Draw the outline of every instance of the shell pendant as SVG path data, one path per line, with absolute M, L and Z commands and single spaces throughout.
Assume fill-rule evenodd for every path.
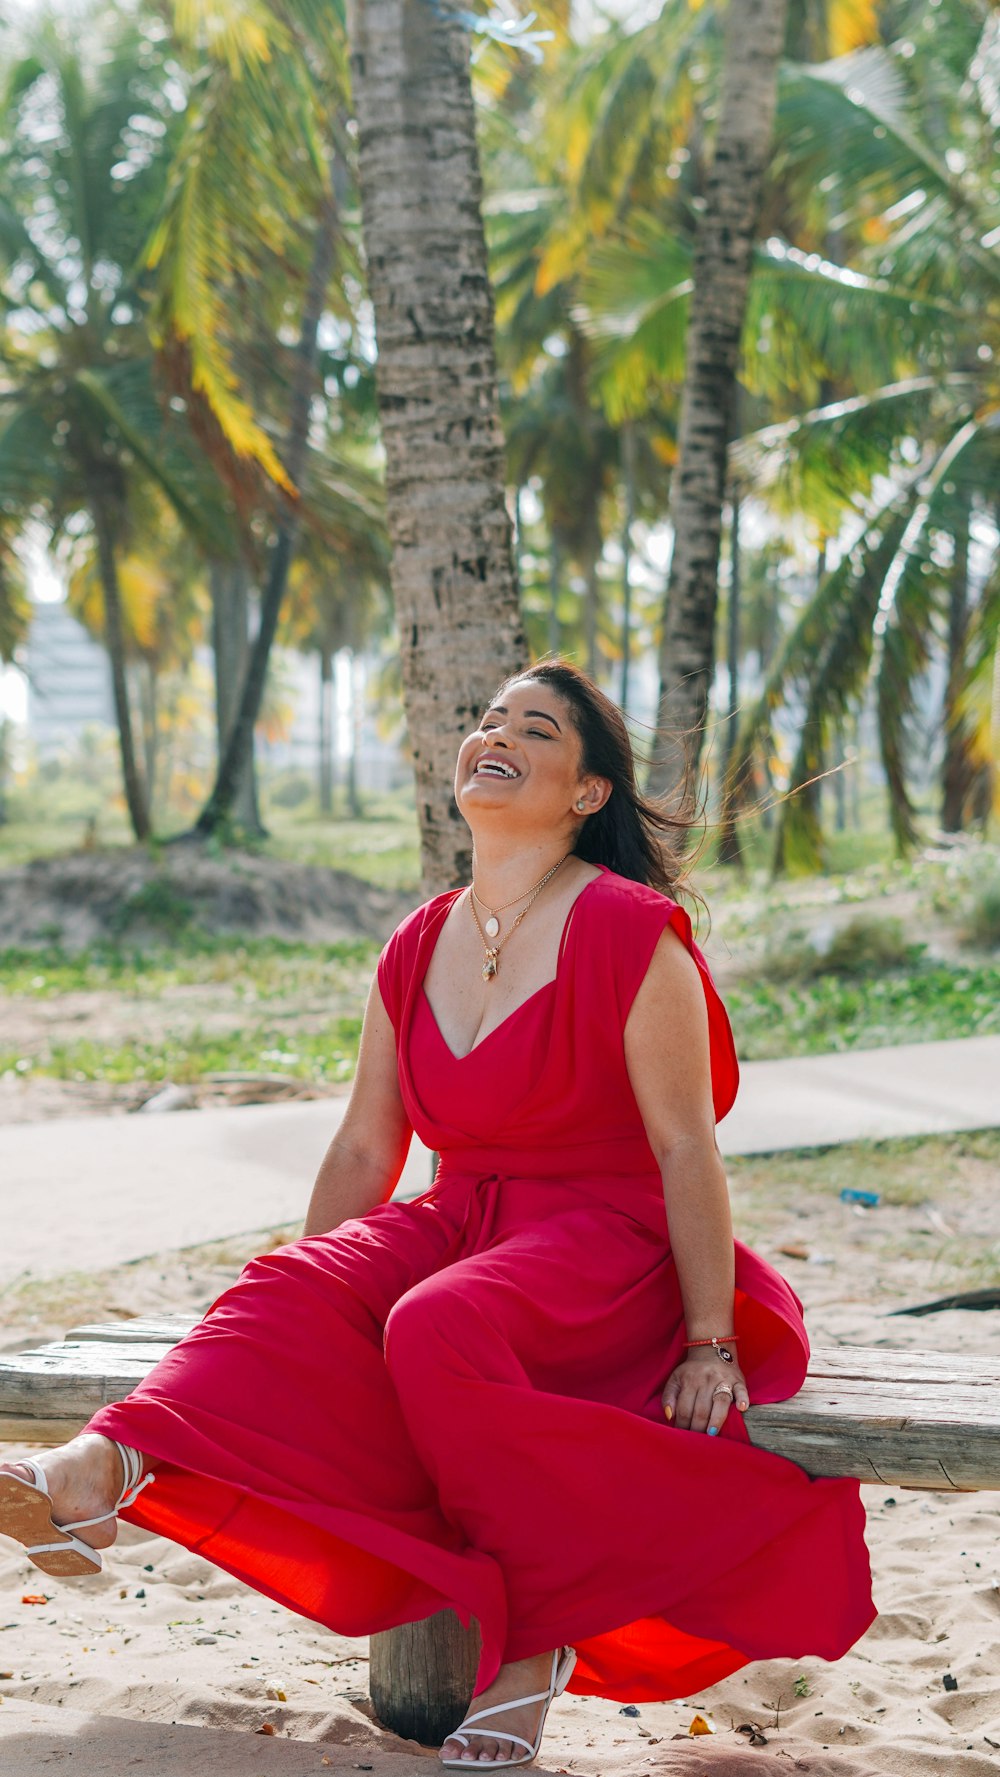
M 482 978 L 487 982 L 497 976 L 498 970 L 497 957 L 495 951 L 488 951 L 482 969 Z
M 495 915 L 491 915 L 485 923 L 484 929 L 487 936 L 494 938 L 499 934 L 500 928 L 500 923 L 498 919 Z

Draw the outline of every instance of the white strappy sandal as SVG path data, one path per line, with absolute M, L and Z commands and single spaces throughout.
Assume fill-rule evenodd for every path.
M 574 1669 L 577 1659 L 576 1651 L 571 1647 L 563 1647 L 552 1654 L 553 1669 L 548 1691 L 515 1699 L 474 1712 L 463 1721 L 460 1727 L 447 1737 L 469 1745 L 468 1733 L 519 1743 L 528 1751 L 515 1757 L 478 1764 L 479 1769 L 493 1769 L 528 1764 L 536 1757 L 541 1744 L 549 1707 L 554 1697 L 562 1693 Z M 517 1734 L 490 1727 L 478 1727 L 473 1724 L 500 1713 L 538 1701 L 545 1702 L 534 1744 Z M 444 1759 L 438 1762 L 445 1767 L 467 1771 L 478 1767 L 476 1760 Z
M 0 1473 L 0 1533 L 21 1542 L 34 1565 L 49 1576 L 60 1578 L 95 1574 L 103 1568 L 101 1552 L 71 1532 L 113 1519 L 121 1508 L 131 1506 L 141 1491 L 156 1478 L 152 1472 L 141 1479 L 142 1457 L 134 1449 L 114 1441 L 123 1464 L 124 1486 L 113 1508 L 100 1516 L 57 1526 L 51 1518 L 52 1503 L 41 1466 L 31 1458 L 24 1459 L 16 1466 L 26 1468 L 33 1478 L 30 1483 L 8 1469 Z

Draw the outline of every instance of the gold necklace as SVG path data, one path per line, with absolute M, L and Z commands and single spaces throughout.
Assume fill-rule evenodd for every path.
M 525 894 L 532 896 L 541 889 L 559 866 L 559 863 L 548 872 L 530 889 L 514 897 L 506 903 L 499 904 L 494 908 L 489 906 L 476 893 L 474 885 L 470 885 L 471 894 L 474 900 L 478 900 L 486 910 L 489 916 L 480 930 L 481 936 L 493 938 L 499 935 L 501 927 L 497 915 L 524 898 Z M 560 864 L 566 861 L 565 855 Z
M 493 945 L 489 943 L 487 934 L 495 938 L 499 932 L 499 922 L 495 916 L 495 911 L 491 910 L 485 931 L 479 919 L 475 904 L 477 898 L 471 884 L 469 903 L 478 932 L 484 946 L 484 958 L 481 975 L 486 983 L 498 976 L 498 956 L 502 947 L 517 928 L 541 891 L 571 854 L 567 853 L 552 867 L 528 893 L 529 897 L 525 906 L 514 919 L 508 932 Z M 519 896 L 499 907 L 496 911 L 502 911 L 523 897 Z

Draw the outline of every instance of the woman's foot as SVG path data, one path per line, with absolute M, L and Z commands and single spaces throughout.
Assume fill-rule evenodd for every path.
M 496 1728 L 495 1737 L 470 1731 L 468 1746 L 450 1736 L 439 1752 L 439 1759 L 460 1759 L 464 1762 L 485 1764 L 526 1755 L 526 1747 L 503 1736 L 503 1730 L 508 1729 L 534 1743 L 545 1702 L 535 1702 L 519 1709 L 512 1709 L 494 1717 Z M 519 1697 L 547 1691 L 551 1681 L 553 1661 L 551 1652 L 501 1666 L 494 1683 L 470 1702 L 468 1714 Z M 481 1722 L 476 1727 L 488 1728 L 490 1722 Z
M 43 1471 L 51 1502 L 51 1521 L 57 1526 L 101 1516 L 114 1508 L 123 1487 L 122 1459 L 114 1443 L 100 1434 L 82 1433 L 64 1445 L 49 1451 L 36 1460 Z M 112 1546 L 117 1536 L 117 1521 L 113 1517 L 75 1533 L 92 1548 L 101 1549 Z M 12 1473 L 33 1484 L 30 1472 L 23 1464 L 0 1464 L 2 1471 Z

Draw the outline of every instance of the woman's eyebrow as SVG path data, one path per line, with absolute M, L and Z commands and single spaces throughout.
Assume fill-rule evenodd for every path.
M 561 732 L 560 724 L 553 715 L 539 710 L 526 710 L 523 714 L 527 717 L 538 717 L 550 721 L 557 730 Z M 485 714 L 497 713 L 505 715 L 509 712 L 506 706 L 495 705 L 491 707 Z

